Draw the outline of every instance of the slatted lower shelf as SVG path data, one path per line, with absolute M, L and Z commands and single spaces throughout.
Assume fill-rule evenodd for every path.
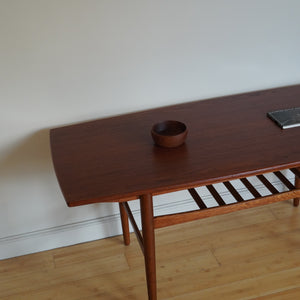
M 244 200 L 238 190 L 234 187 L 230 181 L 222 182 L 228 191 L 236 201 L 235 203 L 227 204 L 218 192 L 213 185 L 207 185 L 206 187 L 218 204 L 218 206 L 209 208 L 198 193 L 194 187 L 188 190 L 194 200 L 199 208 L 198 210 L 154 217 L 154 224 L 155 228 L 159 228 L 167 226 L 195 220 L 211 216 L 218 215 L 253 207 L 300 197 L 300 173 L 299 169 L 293 168 L 289 170 L 295 174 L 295 180 L 298 184 L 292 184 L 286 176 L 281 171 L 277 171 L 273 173 L 282 183 L 286 187 L 287 191 L 281 192 L 268 180 L 266 176 L 262 174 L 256 176 L 263 185 L 270 193 L 270 195 L 264 196 L 252 185 L 248 178 L 240 178 L 241 181 L 252 196 L 254 197 L 249 200 Z

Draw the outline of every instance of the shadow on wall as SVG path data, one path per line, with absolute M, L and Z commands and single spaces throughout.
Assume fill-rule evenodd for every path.
M 36 232 L 51 229 L 54 235 L 64 229 L 73 231 L 77 233 L 76 228 L 83 229 L 82 232 L 78 231 L 78 236 L 96 225 L 102 217 L 108 216 L 112 216 L 116 214 L 116 207 L 110 204 L 96 204 L 88 206 L 75 208 L 68 208 L 64 201 L 57 182 L 53 168 L 50 148 L 49 129 L 42 129 L 30 135 L 26 136 L 8 148 L 2 150 L 0 161 L 0 197 L 1 209 L 0 213 L 1 223 L 6 225 L 0 229 L 0 243 L 2 238 L 13 238 L 20 234 Z M 106 222 L 104 217 L 104 222 L 99 230 L 104 236 L 102 237 L 110 236 L 112 232 L 117 232 L 118 228 L 111 228 L 111 224 Z M 62 246 L 63 242 L 58 241 L 58 245 Z M 28 208 L 34 206 L 34 210 Z M 82 242 L 86 238 L 83 235 Z M 74 225 L 74 229 L 70 228 Z M 58 234 L 57 239 L 60 238 Z
M 5 156 L 0 159 L 0 172 L 1 176 L 5 179 L 11 179 L 11 176 L 15 178 L 21 176 L 24 178 L 28 173 L 38 173 L 47 170 L 52 167 L 50 148 L 49 135 L 49 129 L 42 129 L 29 136 L 28 136 L 21 141 L 15 144 L 6 151 L 8 153 L 3 155 Z
M 52 188 L 48 184 L 48 180 L 49 176 L 46 174 L 51 174 L 51 155 L 49 147 L 49 129 L 43 129 L 31 134 L 25 136 L 5 149 L 1 148 L 0 165 L 0 197 L 1 209 L 0 214 L 1 220 L 5 226 L 0 229 L 0 237 L 6 237 L 25 232 L 39 226 L 40 218 L 42 218 L 41 214 L 34 215 L 33 209 L 28 209 L 42 204 L 41 198 L 44 195 L 40 192 L 47 193 Z

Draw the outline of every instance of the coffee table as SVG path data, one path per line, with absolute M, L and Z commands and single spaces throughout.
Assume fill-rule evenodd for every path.
M 154 229 L 162 227 L 285 200 L 294 199 L 294 206 L 298 206 L 300 194 L 300 127 L 283 130 L 267 117 L 267 112 L 300 106 L 300 85 L 272 89 L 179 104 L 56 128 L 50 131 L 51 148 L 54 167 L 64 197 L 68 206 L 77 206 L 102 202 L 119 202 L 125 245 L 130 244 L 128 219 L 130 220 L 144 255 L 149 300 L 157 300 L 156 285 L 155 238 Z M 186 143 L 176 148 L 164 148 L 154 145 L 150 133 L 153 124 L 164 120 L 178 120 L 185 123 L 189 130 Z M 152 196 L 187 189 L 199 207 L 197 210 L 154 217 Z M 205 185 L 219 205 L 209 208 L 194 188 Z M 127 201 L 140 199 L 142 232 L 138 228 Z M 217 183 L 223 183 L 236 202 L 227 205 L 213 185 Z M 245 201 L 231 182 L 237 178 L 253 196 L 253 199 Z M 246 177 L 256 176 L 271 193 L 263 197 Z M 277 189 L 264 174 L 273 172 L 285 188 L 283 192 Z M 287 168 L 295 174 L 295 183 L 289 181 L 285 175 Z

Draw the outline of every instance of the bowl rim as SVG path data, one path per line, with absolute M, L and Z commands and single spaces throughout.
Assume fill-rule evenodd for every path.
M 186 131 L 187 133 L 187 128 L 186 124 L 180 121 L 174 120 L 166 120 L 156 123 L 152 126 L 151 133 L 152 133 L 159 136 L 168 137 L 175 137 L 184 134 Z M 162 134 L 157 130 L 159 126 L 164 125 L 168 126 L 166 125 L 169 123 L 170 125 L 170 123 L 174 125 L 174 124 L 178 125 L 178 127 L 180 130 L 180 132 L 175 134 Z

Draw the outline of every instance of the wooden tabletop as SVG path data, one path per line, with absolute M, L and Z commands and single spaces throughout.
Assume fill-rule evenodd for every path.
M 293 86 L 186 103 L 103 119 L 52 129 L 50 134 L 52 157 L 57 177 L 68 206 L 74 206 L 98 202 L 121 201 L 135 199 L 146 193 L 159 194 L 268 172 L 287 168 L 300 166 L 300 127 L 282 130 L 266 116 L 267 112 L 282 109 L 300 106 L 300 85 Z M 171 149 L 163 148 L 154 145 L 150 133 L 152 125 L 163 120 L 177 120 L 185 123 L 189 130 L 186 143 L 180 147 Z

